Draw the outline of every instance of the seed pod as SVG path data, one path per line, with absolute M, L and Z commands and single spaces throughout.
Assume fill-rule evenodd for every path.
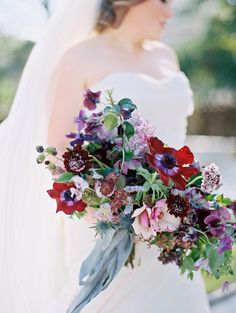
M 46 152 L 49 154 L 54 156 L 57 155 L 57 151 L 55 147 L 48 147 L 47 149 L 46 147 Z
M 36 150 L 38 153 L 43 153 L 44 151 L 44 150 L 43 146 L 38 146 L 37 145 Z
M 44 154 L 40 154 L 37 158 L 36 160 L 38 164 L 42 164 L 45 160 L 45 155 Z

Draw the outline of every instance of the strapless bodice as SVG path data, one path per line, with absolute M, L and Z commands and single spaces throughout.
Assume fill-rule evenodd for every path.
M 112 89 L 114 90 L 113 96 L 115 100 L 119 100 L 122 98 L 130 98 L 137 106 L 138 110 L 143 117 L 151 122 L 157 129 L 157 136 L 169 145 L 178 148 L 183 145 L 185 140 L 187 124 L 187 117 L 192 114 L 194 109 L 193 98 L 193 94 L 188 80 L 185 74 L 181 70 L 172 76 L 159 80 L 154 78 L 149 75 L 141 73 L 125 72 L 115 72 L 106 76 L 105 78 L 89 87 L 93 91 L 97 91 L 99 90 L 103 92 L 102 99 L 104 103 L 106 95 L 104 91 Z

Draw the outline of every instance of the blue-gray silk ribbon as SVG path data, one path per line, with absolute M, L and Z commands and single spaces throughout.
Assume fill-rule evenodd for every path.
M 102 291 L 107 288 L 115 276 L 120 270 L 128 259 L 133 247 L 133 234 L 129 230 L 122 228 L 118 228 L 116 229 L 111 229 L 102 237 L 96 241 L 95 246 L 89 255 L 82 264 L 79 277 L 79 283 L 82 287 L 79 293 L 75 298 L 67 313 L 79 313 L 83 308 L 87 304 Z

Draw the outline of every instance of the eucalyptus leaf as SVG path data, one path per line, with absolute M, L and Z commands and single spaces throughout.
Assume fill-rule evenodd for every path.
M 212 272 L 217 279 L 219 275 L 219 269 L 222 264 L 223 264 L 225 259 L 224 254 L 219 254 L 214 247 L 212 247 L 208 245 L 206 251 L 209 263 L 209 266 Z
M 124 175 L 121 175 L 118 180 L 116 184 L 117 188 L 119 189 L 123 189 L 125 187 L 126 183 L 126 179 Z
M 102 111 L 105 113 L 107 113 L 111 111 L 112 109 L 112 107 L 110 106 L 106 106 L 104 110 Z
M 74 178 L 75 174 L 70 172 L 65 172 L 67 173 L 63 173 L 56 181 L 58 183 L 65 183 L 70 181 L 73 176 Z
M 111 131 L 115 128 L 118 127 L 119 123 L 119 119 L 117 115 L 113 112 L 109 112 L 104 115 L 104 124 L 106 128 L 110 131 Z
M 194 261 L 191 256 L 185 256 L 182 263 L 182 268 L 186 270 L 195 270 Z
M 126 98 L 121 99 L 118 103 L 118 107 L 119 106 L 125 109 L 130 109 L 132 110 L 137 108 L 135 104 L 131 101 L 133 100 Z

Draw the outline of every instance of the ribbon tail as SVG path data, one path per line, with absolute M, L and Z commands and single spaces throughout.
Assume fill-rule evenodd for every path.
M 67 312 L 70 313 L 78 313 L 95 297 L 102 291 L 107 288 L 116 275 L 124 265 L 132 250 L 133 246 L 133 235 L 125 229 L 119 228 L 120 229 L 110 231 L 104 236 L 97 241 L 93 250 L 83 263 L 80 272 L 80 285 L 82 285 L 81 290 L 75 298 L 71 306 Z

